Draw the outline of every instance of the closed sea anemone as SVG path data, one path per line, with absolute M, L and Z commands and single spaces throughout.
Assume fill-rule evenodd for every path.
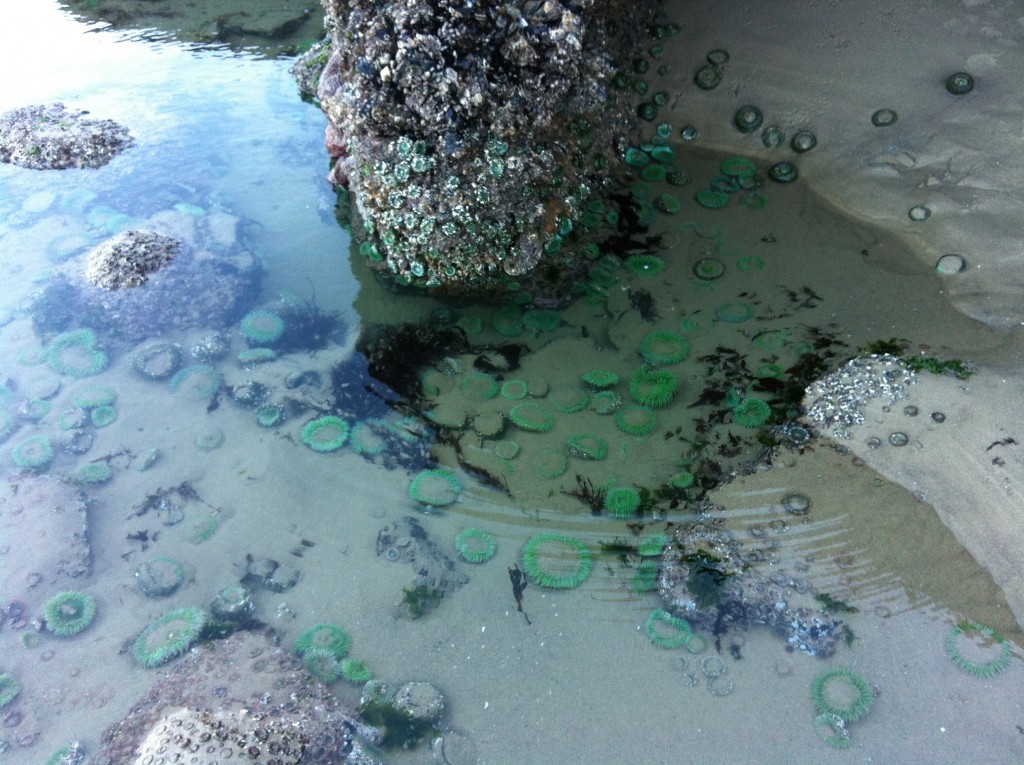
M 50 632 L 60 637 L 67 637 L 75 635 L 86 629 L 92 622 L 96 613 L 96 604 L 93 597 L 85 593 L 74 591 L 65 591 L 51 598 L 43 607 L 43 615 Z
M 455 546 L 461 557 L 467 562 L 476 564 L 485 562 L 494 556 L 496 549 L 496 542 L 494 537 L 490 534 L 481 530 L 468 528 L 460 532 L 455 539 Z
M 41 434 L 24 439 L 15 446 L 12 452 L 12 461 L 17 468 L 27 470 L 41 470 L 48 466 L 54 457 L 53 446 L 47 436 Z
M 198 607 L 185 607 L 168 612 L 146 627 L 135 641 L 133 651 L 136 660 L 142 665 L 148 668 L 154 668 L 174 659 L 186 652 L 197 639 L 206 623 L 206 613 Z
M 866 715 L 874 703 L 874 696 L 870 685 L 856 673 L 844 668 L 834 668 L 819 674 L 812 683 L 811 688 L 812 699 L 819 713 L 835 716 L 845 722 L 850 722 L 860 719 Z
M 575 588 L 584 582 L 590 575 L 593 564 L 593 557 L 589 548 L 580 540 L 564 535 L 552 533 L 543 533 L 533 536 L 526 544 L 523 551 L 524 569 L 530 578 L 537 584 L 544 587 L 559 589 Z
M 1011 657 L 1011 649 L 1008 641 L 992 628 L 973 623 L 963 622 L 953 627 L 946 642 L 946 652 L 953 663 L 967 673 L 984 678 L 989 678 L 999 673 L 1009 665 Z
M 350 638 L 347 632 L 337 624 L 329 623 L 320 623 L 309 628 L 299 635 L 294 644 L 294 649 L 299 656 L 303 656 L 312 649 L 326 649 L 339 659 L 343 658 L 347 653 L 351 644 Z
M 326 415 L 315 419 L 305 424 L 301 432 L 301 441 L 315 451 L 323 453 L 336 451 L 344 444 L 349 435 L 350 427 L 347 421 L 335 415 Z
M 678 363 L 686 359 L 690 352 L 690 344 L 682 335 L 666 330 L 657 330 L 645 336 L 639 345 L 639 353 L 647 362 L 657 365 L 665 365 Z
M 255 310 L 245 315 L 240 323 L 240 329 L 243 336 L 250 344 L 259 346 L 272 344 L 279 340 L 284 333 L 285 327 L 284 319 L 276 313 L 265 310 Z
M 372 679 L 373 673 L 362 661 L 346 658 L 341 661 L 341 673 L 343 678 L 347 681 L 356 685 L 360 685 L 365 683 Z
M 417 474 L 411 483 L 409 489 L 409 496 L 416 502 L 435 507 L 441 507 L 449 505 L 457 501 L 461 493 L 462 487 L 457 477 L 452 471 L 441 468 L 425 469 Z
M 641 505 L 641 497 L 639 491 L 631 487 L 613 487 L 606 492 L 603 508 L 606 514 L 613 517 L 626 518 L 634 516 Z
M 637 403 L 647 407 L 658 408 L 663 407 L 671 402 L 678 388 L 678 381 L 670 372 L 663 370 L 655 370 L 640 368 L 633 375 L 630 381 L 629 390 L 631 396 Z

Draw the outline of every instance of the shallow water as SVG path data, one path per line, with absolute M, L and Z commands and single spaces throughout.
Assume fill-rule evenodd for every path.
M 92 573 L 72 580 L 52 567 L 51 544 L 32 515 L 4 518 L 3 600 L 8 617 L 0 628 L 0 670 L 19 679 L 22 693 L 2 711 L 0 763 L 40 762 L 72 739 L 96 751 L 103 728 L 119 719 L 163 670 L 138 667 L 129 646 L 144 625 L 172 608 L 208 605 L 218 591 L 245 578 L 251 559 L 269 559 L 298 574 L 297 584 L 254 590 L 255 614 L 289 644 L 312 623 L 337 621 L 354 639 L 351 653 L 387 681 L 427 680 L 445 692 L 445 725 L 470 739 L 481 763 L 635 762 L 819 762 L 834 755 L 815 730 L 810 683 L 825 668 L 848 667 L 867 680 L 876 699 L 869 715 L 850 725 L 854 756 L 869 762 L 1007 761 L 1021 754 L 1018 660 L 992 678 L 971 677 L 949 662 L 945 642 L 957 621 L 983 622 L 1018 642 L 1021 635 L 999 591 L 925 504 L 818 439 L 803 445 L 772 431 L 782 446 L 767 466 L 757 428 L 740 427 L 719 394 L 738 387 L 786 412 L 777 375 L 811 349 L 835 365 L 873 340 L 899 337 L 942 357 L 995 355 L 1008 339 L 947 308 L 940 279 L 897 238 L 847 218 L 796 184 L 763 187 L 764 208 L 701 209 L 692 194 L 718 174 L 719 157 L 670 141 L 690 183 L 678 188 L 654 181 L 645 194 L 676 193 L 684 209 L 655 217 L 650 233 L 662 236 L 646 269 L 631 271 L 603 251 L 586 293 L 547 327 L 546 316 L 394 295 L 348 259 L 349 241 L 334 220 L 321 141 L 323 117 L 299 99 L 283 62 L 90 31 L 43 3 L 22 20 L 65 54 L 0 93 L 0 109 L 58 99 L 127 124 L 138 143 L 104 169 L 56 173 L 0 166 L 1 351 L 11 413 L 33 398 L 50 403 L 38 420 L 23 418 L 0 448 L 8 488 L 27 479 L 12 466 L 12 449 L 30 435 L 60 439 L 62 418 L 79 394 L 100 384 L 116 391 L 116 422 L 83 428 L 94 441 L 83 455 L 59 449 L 47 473 L 60 478 L 96 461 L 113 467 L 112 480 L 84 488 Z M 258 292 L 239 298 L 238 315 L 222 315 L 230 353 L 210 362 L 225 380 L 215 406 L 195 375 L 175 390 L 132 369 L 140 346 L 177 342 L 188 354 L 212 329 L 199 307 L 167 326 L 170 307 L 139 310 L 129 333 L 112 316 L 92 315 L 111 361 L 103 373 L 80 380 L 37 362 L 51 336 L 84 320 L 38 300 L 64 276 L 75 281 L 87 249 L 125 226 L 160 214 L 222 258 L 259 258 Z M 858 609 L 842 615 L 851 640 L 826 659 L 792 651 L 766 627 L 729 633 L 697 654 L 654 646 L 643 629 L 659 598 L 634 586 L 639 556 L 600 551 L 600 542 L 640 539 L 691 519 L 698 499 L 724 473 L 732 479 L 711 493 L 712 512 L 747 550 L 758 549 L 789 598 L 815 591 Z M 353 346 L 360 327 L 437 318 L 467 326 L 474 351 L 454 354 L 425 378 L 427 408 L 439 419 L 508 414 L 519 399 L 480 396 L 473 360 L 510 341 L 530 348 L 503 381 L 520 380 L 554 413 L 555 426 L 543 434 L 509 427 L 500 439 L 463 434 L 458 445 L 437 446 L 434 456 L 455 469 L 463 491 L 457 503 L 436 511 L 410 500 L 410 480 L 427 462 L 427 428 L 409 445 L 385 431 L 389 452 L 370 460 L 347 448 L 323 455 L 301 444 L 301 426 L 339 394 L 348 419 L 399 418 L 362 388 L 384 391 Z M 648 436 L 627 435 L 593 402 L 574 412 L 583 372 L 615 371 L 622 403 L 644 338 L 657 329 L 681 334 L 690 348 L 687 359 L 667 365 L 681 385 Z M 455 558 L 454 535 L 470 526 L 494 535 L 498 553 L 484 565 L 455 564 L 466 580 L 417 620 L 401 604 L 415 567 L 391 560 L 379 534 L 411 515 L 438 547 L 415 546 L 422 565 Z M 251 306 L 298 312 L 312 304 L 342 320 L 320 349 L 291 351 L 264 365 L 243 366 L 234 357 L 246 348 L 237 321 Z M 593 573 L 577 590 L 526 588 L 519 614 L 506 570 L 521 561 L 524 542 L 541 531 L 573 535 L 594 551 Z M 571 493 L 579 475 L 597 487 L 634 486 L 653 490 L 683 470 L 695 474 L 695 485 L 628 521 L 595 515 Z M 97 598 L 97 620 L 77 637 L 34 634 L 44 601 L 71 585 Z M 180 560 L 186 579 L 176 593 L 156 600 L 140 593 L 135 571 L 156 555 Z M 262 429 L 239 399 L 256 381 L 290 413 L 282 424 Z M 565 452 L 565 442 L 581 433 L 601 437 L 609 451 L 600 461 Z M 0 54 L 9 67 L 28 51 L 8 24 Z M 556 448 L 568 464 L 562 476 L 545 478 L 544 450 Z M 811 498 L 806 517 L 785 512 L 782 499 L 795 492 Z M 386 756 L 397 763 L 430 761 L 423 747 Z M 360 689 L 339 680 L 331 688 L 354 704 Z M 694 274 L 698 262 L 724 274 L 712 280 Z M 197 307 L 206 282 L 180 299 Z M 10 616 L 14 600 L 26 604 L 23 622 Z

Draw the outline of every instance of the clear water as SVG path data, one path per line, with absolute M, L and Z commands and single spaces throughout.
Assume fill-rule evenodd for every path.
M 282 591 L 255 589 L 256 615 L 289 643 L 311 624 L 337 621 L 353 636 L 352 654 L 390 682 L 425 679 L 444 691 L 448 704 L 442 727 L 464 734 L 480 763 L 820 762 L 835 755 L 815 729 L 810 684 L 825 668 L 848 667 L 867 680 L 876 699 L 869 715 L 850 725 L 852 756 L 867 762 L 1010 761 L 1021 754 L 1018 660 L 993 678 L 973 678 L 948 661 L 945 642 L 956 621 L 983 622 L 1016 641 L 1020 633 L 997 588 L 925 505 L 824 444 L 785 445 L 766 469 L 754 428 L 742 428 L 705 392 L 740 387 L 777 405 L 771 376 L 819 342 L 840 361 L 871 340 L 899 336 L 951 358 L 998 348 L 1004 338 L 943 307 L 938 280 L 884 233 L 853 222 L 794 185 L 767 188 L 764 209 L 702 210 L 692 192 L 717 175 L 719 158 L 674 146 L 692 183 L 679 189 L 654 182 L 650 193 L 677 193 L 684 210 L 654 221 L 663 271 L 631 271 L 602 255 L 589 290 L 550 327 L 529 324 L 540 316 L 513 316 L 527 325 L 515 336 L 495 308 L 394 295 L 348 258 L 349 241 L 334 220 L 322 144 L 323 117 L 298 98 L 285 61 L 89 29 L 43 3 L 0 32 L 5 70 L 30 60 L 44 28 L 50 48 L 64 52 L 3 88 L 0 110 L 58 99 L 128 125 L 137 145 L 103 170 L 38 172 L 0 165 L 0 371 L 11 389 L 10 411 L 37 397 L 50 402 L 47 415 L 25 420 L 0 447 L 3 478 L 14 488 L 21 479 L 10 453 L 27 436 L 61 436 L 60 418 L 83 390 L 101 384 L 117 392 L 115 423 L 88 429 L 94 444 L 84 455 L 59 450 L 47 474 L 66 477 L 90 462 L 110 463 L 113 479 L 85 490 L 92 572 L 70 584 L 95 596 L 99 615 L 85 633 L 66 639 L 35 630 L 44 601 L 70 583 L 49 565 L 48 542 L 32 515 L 3 520 L 0 667 L 23 685 L 18 699 L 0 711 L 0 763 L 42 762 L 59 746 L 78 739 L 89 753 L 164 669 L 141 669 L 125 649 L 146 624 L 171 608 L 207 605 L 221 588 L 240 582 L 250 558 L 275 560 L 298 572 L 298 582 Z M 80 381 L 37 363 L 48 338 L 32 327 L 60 319 L 32 305 L 62 276 L 78 277 L 84 251 L 125 225 L 162 215 L 220 242 L 224 256 L 256 255 L 263 267 L 251 307 L 317 306 L 342 320 L 325 347 L 249 368 L 234 361 L 246 347 L 235 320 L 225 331 L 232 352 L 213 364 L 235 391 L 258 381 L 294 415 L 279 426 L 264 428 L 223 389 L 218 401 L 143 378 L 132 369 L 137 348 L 158 340 L 192 348 L 210 326 L 167 327 L 153 311 L 154 330 L 134 326 L 129 340 L 104 337 L 112 361 L 103 373 Z M 660 599 L 633 586 L 639 557 L 599 551 L 602 542 L 641 539 L 692 519 L 696 487 L 649 509 L 634 523 L 596 515 L 573 495 L 576 474 L 598 487 L 657 487 L 682 470 L 695 473 L 698 488 L 725 472 L 732 479 L 711 494 L 716 516 L 747 550 L 762 547 L 791 597 L 808 586 L 859 609 L 843 616 L 853 640 L 827 659 L 787 651 L 785 642 L 765 628 L 729 633 L 697 654 L 654 646 L 643 628 Z M 493 346 L 515 341 L 531 348 L 506 378 L 524 381 L 555 413 L 555 428 L 543 434 L 508 428 L 519 449 L 471 434 L 435 449 L 435 457 L 455 469 L 463 490 L 457 504 L 428 512 L 408 495 L 429 438 L 371 460 L 346 449 L 322 455 L 301 444 L 300 430 L 332 393 L 346 390 L 350 420 L 399 416 L 361 393 L 370 384 L 354 339 L 363 327 L 437 319 L 469 327 L 474 353 L 456 354 L 424 378 L 429 407 L 438 418 L 508 413 L 517 401 L 500 395 L 483 401 L 463 388 L 479 355 L 500 363 Z M 681 387 L 649 436 L 627 435 L 593 404 L 571 413 L 582 373 L 599 368 L 630 378 L 644 338 L 655 329 L 681 333 L 691 347 L 688 359 L 669 366 Z M 410 619 L 402 601 L 415 567 L 388 559 L 390 524 L 415 517 L 443 555 L 455 560 L 454 536 L 469 526 L 494 535 L 498 553 L 482 565 L 456 564 L 466 581 L 420 619 Z M 578 590 L 526 589 L 519 614 L 507 574 L 529 538 L 542 531 L 573 535 L 594 550 L 594 572 Z M 135 571 L 156 555 L 181 561 L 186 581 L 175 594 L 155 600 L 140 593 Z M 569 455 L 563 476 L 543 478 L 545 452 L 580 434 L 600 435 L 610 452 L 600 461 Z M 794 491 L 811 497 L 812 513 L 794 517 L 781 504 Z M 725 265 L 720 279 L 696 279 L 693 268 L 706 257 Z M 430 762 L 428 747 L 385 755 L 394 762 Z M 337 681 L 334 692 L 355 705 L 360 689 Z M 142 512 L 150 496 L 164 493 L 169 504 Z M 141 470 L 154 448 L 160 459 Z M 23 621 L 9 608 L 24 603 Z

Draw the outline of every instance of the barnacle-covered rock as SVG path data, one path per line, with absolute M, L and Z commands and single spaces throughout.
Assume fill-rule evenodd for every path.
M 158 270 L 172 260 L 180 252 L 182 244 L 179 240 L 153 232 L 130 230 L 118 234 L 90 251 L 87 261 L 86 278 L 95 285 L 108 290 L 137 287 L 147 281 L 150 273 Z
M 333 51 L 321 77 L 317 96 L 330 121 L 326 142 L 335 162 L 329 179 L 347 189 L 360 250 L 373 269 L 387 274 L 398 284 L 432 288 L 441 292 L 501 295 L 528 288 L 537 296 L 550 297 L 568 289 L 568 278 L 579 265 L 574 228 L 592 191 L 603 185 L 616 165 L 617 141 L 629 126 L 629 108 L 615 96 L 610 84 L 636 33 L 644 29 L 643 7 L 611 0 L 516 0 L 506 3 L 469 3 L 462 0 L 379 2 L 375 0 L 325 0 Z
M 32 169 L 96 168 L 107 164 L 115 156 L 134 142 L 126 128 L 110 120 L 97 120 L 84 117 L 87 112 L 69 111 L 61 102 L 49 105 L 33 105 L 11 110 L 0 115 L 0 161 Z

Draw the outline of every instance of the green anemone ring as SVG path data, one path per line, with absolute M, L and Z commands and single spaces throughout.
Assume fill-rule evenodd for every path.
M 16 467 L 26 470 L 41 470 L 50 464 L 54 455 L 52 444 L 46 436 L 42 434 L 26 438 L 17 444 L 12 451 L 12 461 Z
M 380 418 L 369 418 L 355 424 L 350 431 L 349 441 L 351 449 L 358 454 L 366 456 L 373 456 L 383 453 L 388 447 L 388 435 L 391 431 L 388 423 Z
M 18 695 L 21 689 L 20 683 L 11 675 L 7 673 L 0 673 L 0 707 L 3 707 L 12 702 Z
M 589 548 L 581 541 L 569 536 L 553 533 L 544 533 L 533 536 L 526 544 L 523 551 L 524 569 L 533 581 L 540 586 L 557 589 L 571 589 L 579 586 L 589 577 L 593 564 L 593 557 Z
M 302 662 L 307 671 L 324 683 L 330 684 L 343 676 L 341 661 L 331 650 L 321 647 L 313 647 L 301 654 Z
M 609 488 L 605 494 L 603 509 L 609 516 L 619 518 L 627 518 L 635 516 L 641 504 L 641 497 L 639 491 L 632 487 L 623 487 Z
M 136 660 L 142 665 L 148 668 L 154 668 L 170 661 L 186 652 L 198 638 L 206 623 L 207 617 L 202 609 L 195 607 L 186 607 L 173 610 L 160 617 L 145 628 L 135 641 L 133 651 Z
M 46 352 L 46 362 L 53 371 L 73 377 L 82 378 L 98 374 L 106 368 L 109 360 L 107 353 L 95 348 L 97 340 L 94 331 L 85 327 L 57 335 L 48 346 Z
M 715 310 L 716 317 L 721 321 L 729 323 L 742 323 L 753 317 L 753 308 L 749 303 L 736 301 L 720 304 Z
M 273 427 L 282 423 L 285 418 L 285 411 L 283 407 L 275 404 L 268 404 L 257 409 L 255 415 L 256 422 L 262 427 L 267 428 Z
M 814 726 L 817 733 L 823 742 L 834 749 L 849 749 L 852 743 L 844 722 L 841 718 L 835 715 L 826 713 L 816 716 L 814 720 Z
M 610 414 L 618 410 L 622 402 L 621 396 L 614 391 L 608 390 L 603 390 L 595 393 L 590 402 L 590 408 L 598 414 L 603 415 Z
M 93 462 L 85 465 L 76 470 L 70 477 L 72 482 L 81 485 L 95 485 L 104 483 L 112 478 L 113 474 L 113 470 L 110 465 L 104 462 Z
M 506 399 L 513 400 L 523 400 L 528 394 L 528 385 L 526 381 L 517 379 L 505 381 L 501 386 L 501 396 Z
M 764 424 L 771 416 L 770 406 L 762 400 L 754 397 L 745 397 L 733 411 L 733 421 L 740 426 L 751 428 L 757 428 Z
M 281 316 L 273 312 L 265 310 L 254 310 L 243 317 L 240 323 L 240 329 L 243 336 L 247 341 L 255 345 L 269 345 L 279 340 L 285 331 L 285 323 Z
M 716 258 L 707 257 L 698 260 L 693 266 L 692 271 L 696 278 L 706 281 L 712 281 L 721 278 L 724 274 L 726 270 L 725 264 L 720 260 Z
M 646 361 L 652 364 L 666 365 L 678 363 L 686 359 L 690 352 L 690 345 L 687 339 L 676 333 L 666 330 L 656 330 L 646 335 L 642 340 L 639 347 L 639 353 Z
M 619 382 L 620 376 L 614 372 L 607 370 L 598 369 L 586 372 L 581 379 L 590 387 L 595 390 L 603 390 L 614 386 Z
M 96 407 L 112 405 L 116 400 L 117 396 L 115 390 L 107 386 L 99 385 L 93 385 L 84 389 L 77 393 L 74 399 L 74 406 L 83 409 L 92 409 Z
M 75 635 L 83 631 L 92 623 L 96 613 L 96 601 L 90 594 L 74 591 L 65 591 L 51 598 L 43 607 L 43 615 L 48 629 L 55 635 L 61 637 L 67 637 Z
M 946 642 L 946 652 L 952 662 L 965 672 L 979 677 L 988 678 L 998 674 L 1009 665 L 1012 653 L 1009 642 L 992 628 L 973 623 L 962 622 L 953 627 Z M 995 645 L 998 650 L 997 655 L 987 661 L 980 661 L 966 657 L 961 651 L 960 644 L 962 640 L 974 638 L 985 648 Z
M 629 392 L 634 401 L 640 405 L 655 408 L 663 407 L 671 402 L 677 390 L 678 381 L 670 372 L 663 370 L 653 370 L 641 368 L 635 372 L 630 381 Z
M 751 160 L 745 157 L 730 157 L 722 161 L 719 169 L 722 174 L 738 178 L 748 178 L 753 176 L 756 171 L 756 166 Z
M 362 661 L 346 658 L 341 661 L 341 673 L 343 678 L 347 681 L 357 685 L 362 685 L 372 679 L 373 673 Z
M 653 611 L 648 618 L 644 629 L 652 642 L 659 647 L 672 649 L 684 647 L 693 635 L 692 628 L 686 620 L 675 616 L 662 609 L 658 608 Z
M 449 470 L 441 468 L 424 469 L 412 479 L 409 489 L 409 496 L 416 502 L 434 507 L 442 507 L 450 505 L 457 501 L 462 491 L 462 486 L 455 474 Z
M 661 273 L 665 267 L 665 261 L 658 257 L 653 255 L 630 255 L 624 262 L 625 268 L 635 275 L 642 276 L 655 276 Z
M 309 628 L 299 635 L 294 644 L 294 650 L 300 657 L 312 649 L 326 649 L 339 659 L 343 658 L 347 653 L 351 644 L 351 640 L 347 632 L 337 624 L 329 623 L 320 623 Z
M 570 455 L 580 459 L 596 461 L 601 461 L 607 457 L 608 447 L 607 441 L 599 435 L 591 433 L 580 433 L 571 437 L 567 442 Z
M 96 427 L 105 427 L 116 421 L 118 415 L 117 410 L 112 406 L 104 405 L 94 407 L 91 411 L 90 417 L 92 424 Z
M 871 688 L 867 681 L 849 669 L 841 668 L 834 668 L 821 673 L 812 681 L 811 690 L 812 699 L 819 713 L 833 715 L 845 722 L 851 722 L 862 718 L 869 712 L 874 702 L 874 696 Z
M 460 388 L 466 397 L 475 401 L 482 401 L 489 400 L 497 396 L 500 390 L 500 384 L 493 376 L 485 372 L 473 370 L 464 375 L 460 383 Z
M 455 546 L 461 557 L 467 562 L 476 564 L 485 562 L 494 556 L 496 549 L 496 542 L 494 536 L 479 529 L 467 528 L 460 532 L 455 539 Z
M 731 198 L 729 194 L 722 191 L 710 188 L 697 190 L 695 197 L 696 201 L 704 208 L 714 210 L 721 209 L 727 206 Z
M 323 453 L 336 451 L 345 443 L 349 435 L 350 427 L 347 421 L 335 415 L 325 415 L 306 423 L 301 430 L 301 441 L 315 451 Z
M 219 391 L 223 383 L 223 379 L 220 373 L 211 366 L 204 364 L 198 364 L 185 367 L 181 369 L 172 376 L 169 382 L 169 386 L 172 391 L 181 392 L 189 398 L 198 399 L 206 399 L 211 397 Z
M 525 402 L 516 405 L 511 408 L 509 415 L 510 420 L 520 429 L 533 432 L 549 432 L 555 425 L 554 415 L 545 406 L 532 402 Z
M 665 534 L 656 534 L 640 542 L 637 547 L 637 551 L 640 556 L 647 557 L 653 557 L 660 556 L 670 541 L 669 537 Z

